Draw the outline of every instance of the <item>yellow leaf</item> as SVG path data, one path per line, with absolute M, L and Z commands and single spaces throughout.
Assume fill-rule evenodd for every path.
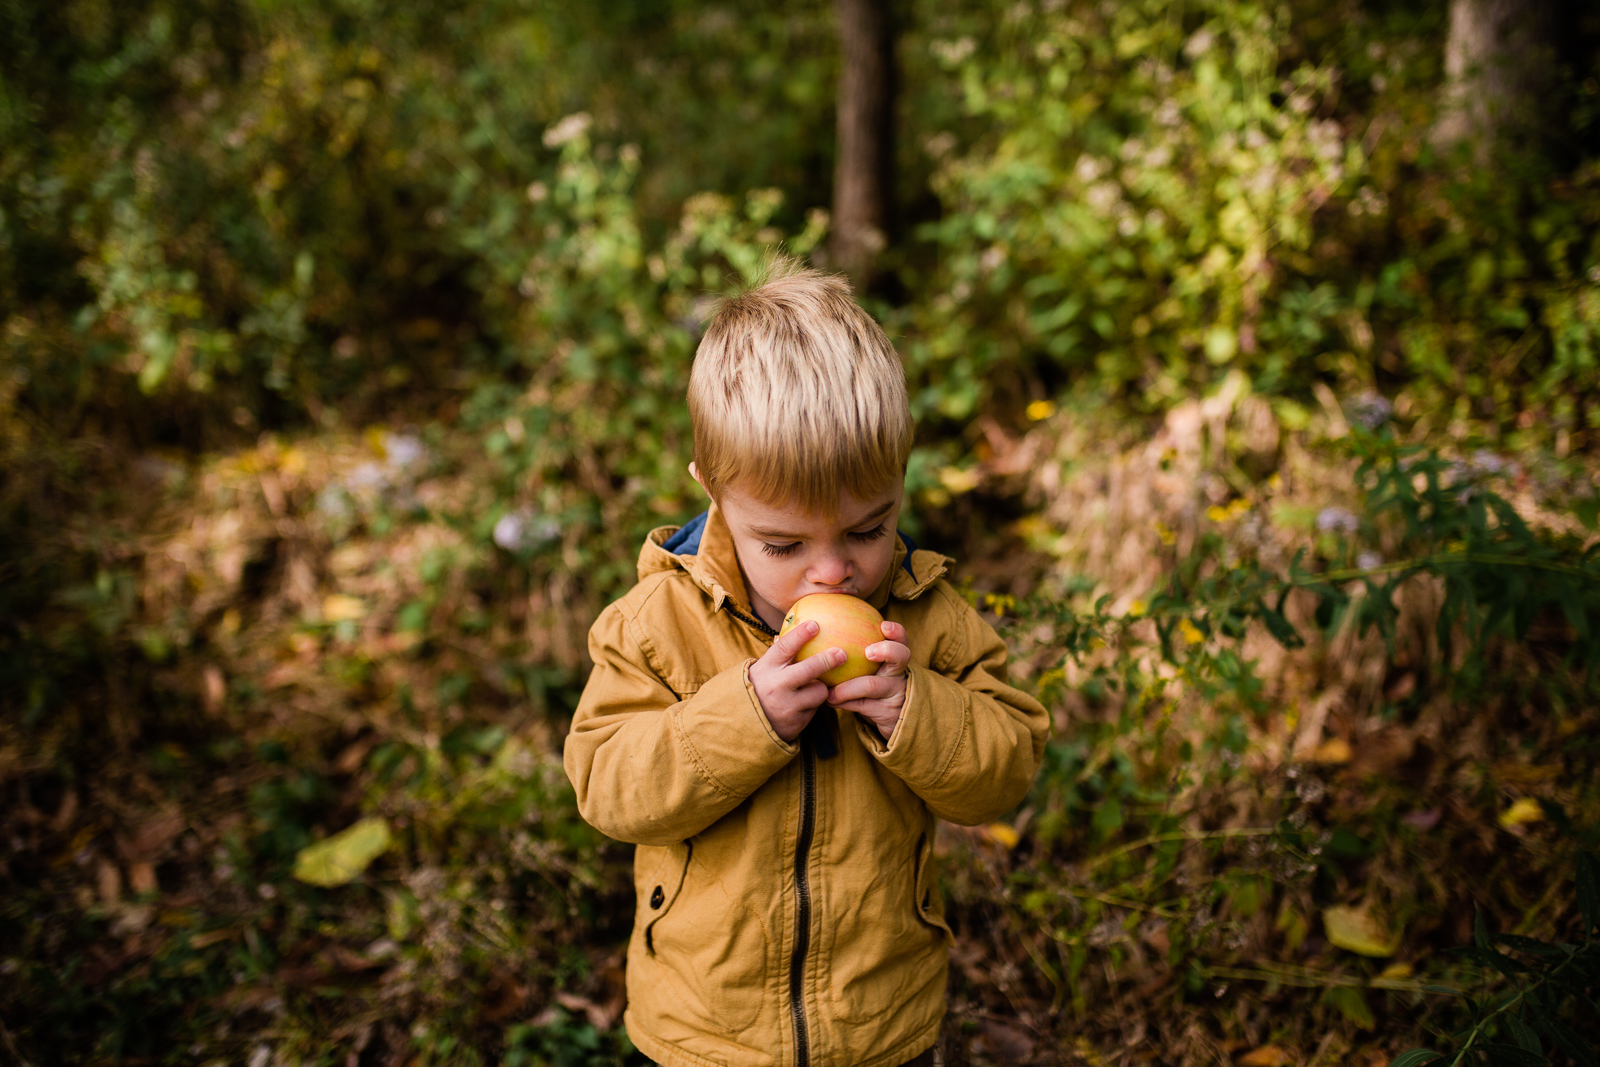
M 1127 612 L 1128 617 L 1135 618 L 1143 616 L 1147 610 L 1147 603 L 1141 599 L 1135 599 L 1129 606 Z
M 1523 797 L 1518 799 L 1504 812 L 1499 817 L 1498 821 L 1500 826 L 1507 829 L 1543 820 L 1544 816 L 1543 809 L 1536 799 L 1529 797 Z
M 1206 509 L 1206 517 L 1211 521 L 1217 523 L 1222 523 L 1227 521 L 1231 517 L 1228 510 L 1220 506 L 1214 505 Z
M 1394 980 L 1402 980 L 1411 978 L 1414 973 L 1413 967 L 1409 964 L 1401 962 L 1388 965 L 1381 973 L 1379 977 L 1383 979 Z
M 989 837 L 1009 850 L 1014 849 L 1017 845 L 1020 839 L 1019 835 L 1016 830 L 1007 824 L 997 822 L 986 826 L 986 832 Z
M 346 884 L 355 878 L 389 847 L 391 837 L 386 822 L 380 817 L 369 817 L 326 839 L 303 849 L 297 854 L 292 874 L 296 879 L 310 884 L 329 887 Z
M 323 615 L 326 621 L 331 622 L 354 621 L 363 618 L 366 613 L 366 605 L 360 599 L 342 594 L 332 594 L 324 598 L 322 606 Z
M 1341 765 L 1349 763 L 1353 754 L 1350 744 L 1344 739 L 1336 737 L 1324 742 L 1315 748 L 1309 758 L 1310 762 L 1325 765 Z
M 1267 1045 L 1256 1048 L 1239 1059 L 1240 1067 L 1287 1067 L 1298 1060 L 1295 1054 L 1277 1046 Z
M 940 484 L 950 492 L 957 495 L 971 491 L 981 482 L 982 474 L 977 468 L 961 468 L 950 466 L 941 469 L 938 473 Z
M 1163 545 L 1171 545 L 1175 543 L 1176 537 L 1175 532 L 1163 522 L 1158 520 L 1155 525 L 1155 529 L 1159 539 Z
M 1323 909 L 1322 916 L 1327 940 L 1336 946 L 1361 955 L 1377 958 L 1392 956 L 1399 946 L 1401 937 L 1398 932 L 1392 933 L 1366 909 L 1359 907 L 1336 906 Z
M 1030 403 L 1025 409 L 1027 417 L 1033 421 L 1039 421 L 1047 418 L 1054 413 L 1056 406 L 1051 400 L 1040 400 Z
M 1191 645 L 1201 643 L 1205 638 L 1203 633 L 1189 618 L 1184 618 L 1179 621 L 1178 627 L 1179 631 L 1186 643 Z

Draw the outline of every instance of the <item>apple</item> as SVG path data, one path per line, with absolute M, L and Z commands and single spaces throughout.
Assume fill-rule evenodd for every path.
M 820 677 L 830 688 L 850 679 L 875 673 L 881 665 L 868 659 L 865 652 L 867 646 L 885 640 L 881 628 L 884 619 L 869 603 L 851 595 L 840 593 L 820 593 L 803 596 L 793 604 L 783 621 L 780 636 L 804 621 L 815 621 L 820 631 L 795 654 L 794 661 L 798 662 L 830 648 L 840 648 L 848 655 L 846 662 L 833 668 Z

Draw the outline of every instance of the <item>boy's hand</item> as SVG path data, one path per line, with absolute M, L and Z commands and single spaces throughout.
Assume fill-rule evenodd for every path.
M 819 632 L 818 623 L 807 620 L 776 639 L 770 649 L 749 667 L 749 677 L 764 711 L 778 736 L 786 742 L 794 742 L 828 696 L 828 687 L 819 679 L 822 675 L 848 658 L 842 649 L 832 648 L 793 663 L 795 653 Z
M 901 624 L 887 621 L 880 627 L 886 640 L 866 647 L 866 657 L 881 664 L 877 673 L 845 681 L 828 691 L 826 697 L 828 704 L 837 709 L 860 713 L 872 721 L 886 742 L 892 735 L 899 719 L 906 695 L 906 678 L 910 657 L 906 631 Z

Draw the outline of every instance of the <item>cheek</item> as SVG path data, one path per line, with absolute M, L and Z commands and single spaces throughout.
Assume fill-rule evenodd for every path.
M 874 584 L 883 577 L 892 562 L 895 540 L 891 537 L 887 537 L 866 547 L 866 551 L 858 555 L 858 568 L 872 578 Z

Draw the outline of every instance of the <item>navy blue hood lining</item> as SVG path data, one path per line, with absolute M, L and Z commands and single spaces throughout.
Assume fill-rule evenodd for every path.
M 678 529 L 662 546 L 664 550 L 675 555 L 684 555 L 697 554 L 709 514 L 708 510 L 695 517 Z M 903 567 L 907 574 L 915 577 L 911 564 L 911 556 L 917 549 L 917 543 L 906 534 L 897 530 L 897 534 L 905 546 L 905 555 L 903 561 Z

